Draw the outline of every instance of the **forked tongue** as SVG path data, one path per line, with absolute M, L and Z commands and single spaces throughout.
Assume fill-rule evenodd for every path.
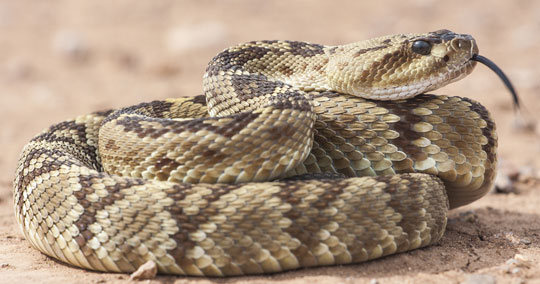
M 520 107 L 520 103 L 519 98 L 516 91 L 512 84 L 508 78 L 500 68 L 493 62 L 487 58 L 477 54 L 474 54 L 471 59 L 471 60 L 479 62 L 483 64 L 489 68 L 497 74 L 511 93 L 512 95 L 515 109 L 519 109 Z

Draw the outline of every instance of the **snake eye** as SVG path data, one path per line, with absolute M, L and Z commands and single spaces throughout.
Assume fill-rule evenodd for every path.
M 427 55 L 430 54 L 431 50 L 431 45 L 429 42 L 422 40 L 416 40 L 412 45 L 412 51 L 419 54 L 423 55 Z

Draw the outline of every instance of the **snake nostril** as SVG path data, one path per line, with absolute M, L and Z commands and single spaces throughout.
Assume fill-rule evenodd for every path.
M 451 44 L 452 48 L 456 51 L 463 50 L 469 50 L 471 47 L 471 43 L 469 40 L 461 39 L 457 39 L 451 42 Z
M 463 40 L 459 40 L 458 45 L 458 46 L 460 49 L 464 49 L 469 50 L 471 47 L 471 41 L 469 40 L 461 39 Z

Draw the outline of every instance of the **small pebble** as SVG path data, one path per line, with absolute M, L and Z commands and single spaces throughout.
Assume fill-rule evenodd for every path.
M 516 245 L 520 243 L 520 239 L 516 236 L 515 236 L 513 232 L 503 232 L 503 234 L 504 238 L 511 242 L 512 244 Z
M 531 262 L 528 257 L 525 256 L 521 254 L 516 254 L 513 259 L 516 261 L 516 265 L 519 267 L 523 267 L 530 268 L 531 264 Z
M 529 245 L 532 243 L 530 239 L 526 238 L 521 238 L 518 236 L 517 236 L 512 232 L 503 232 L 502 235 L 502 237 L 509 241 L 513 244 L 516 245 L 520 244 Z
M 525 256 L 521 254 L 516 254 L 514 257 L 506 261 L 506 262 L 501 268 L 503 272 L 510 274 L 516 274 L 522 271 L 522 269 L 526 269 L 531 267 L 531 261 Z
M 513 177 L 514 176 L 513 172 L 509 173 L 501 170 L 497 175 L 494 184 L 495 192 L 498 193 L 507 194 L 512 193 L 516 193 L 517 190 L 511 177 Z M 518 176 L 518 174 L 514 175 Z
M 496 282 L 496 280 L 494 276 L 485 274 L 474 274 L 466 276 L 465 281 L 462 283 L 467 284 L 495 284 Z
M 64 56 L 74 61 L 79 62 L 85 62 L 89 59 L 90 51 L 89 47 L 79 34 L 73 31 L 61 30 L 56 33 L 53 37 L 52 44 L 55 51 Z
M 474 223 L 478 220 L 478 216 L 477 216 L 475 211 L 471 210 L 470 210 L 460 213 L 460 217 L 465 221 L 470 223 Z
M 518 194 L 519 191 L 516 185 L 517 183 L 524 184 L 536 183 L 540 183 L 540 170 L 534 166 L 528 165 L 524 165 L 519 167 L 512 163 L 506 160 L 500 159 L 498 166 L 498 173 L 495 180 L 494 184 L 494 188 L 496 193 L 501 193 L 505 194 L 512 193 Z
M 154 279 L 157 274 L 157 266 L 155 262 L 151 260 L 142 265 L 134 272 L 130 275 L 130 280 L 137 280 Z

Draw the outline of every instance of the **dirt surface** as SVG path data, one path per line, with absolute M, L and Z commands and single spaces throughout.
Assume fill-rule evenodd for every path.
M 208 61 L 221 50 L 236 43 L 258 39 L 294 39 L 326 44 L 342 44 L 391 33 L 431 31 L 442 28 L 474 35 L 483 54 L 501 66 L 514 82 L 526 107 L 525 120 L 534 121 L 540 119 L 540 70 L 538 61 L 540 53 L 540 1 L 434 1 L 428 0 L 406 1 L 161 1 L 0 1 L 0 152 L 0 283 L 29 282 L 55 283 L 68 282 L 108 283 L 129 281 L 129 275 L 88 272 L 59 263 L 31 248 L 20 232 L 13 215 L 12 180 L 20 150 L 29 139 L 50 124 L 92 111 L 129 105 L 144 101 L 197 94 L 201 92 L 202 76 Z M 438 245 L 363 264 L 302 270 L 268 276 L 230 278 L 224 280 L 160 276 L 149 282 L 248 283 L 305 283 L 540 283 L 540 181 L 540 127 L 518 121 L 512 109 L 510 96 L 496 76 L 483 66 L 479 66 L 468 78 L 437 91 L 438 94 L 466 96 L 481 102 L 490 109 L 498 127 L 502 173 L 501 184 L 511 186 L 505 194 L 491 193 L 479 201 L 451 213 L 446 234 Z

